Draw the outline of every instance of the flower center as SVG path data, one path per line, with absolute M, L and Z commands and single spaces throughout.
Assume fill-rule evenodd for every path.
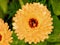
M 0 42 L 2 39 L 2 35 L 0 33 Z
M 29 20 L 29 25 L 32 29 L 33 28 L 37 27 L 38 23 L 38 21 L 36 19 L 32 18 L 30 19 Z

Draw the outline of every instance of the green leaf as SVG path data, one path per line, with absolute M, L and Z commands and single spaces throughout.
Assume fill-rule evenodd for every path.
M 47 45 L 47 41 L 43 41 L 45 42 L 40 42 L 36 44 L 32 43 L 31 45 Z
M 7 11 L 8 4 L 8 0 L 0 0 L 0 6 L 4 13 L 8 12 Z
M 14 16 L 16 12 L 20 7 L 19 2 L 16 0 L 12 0 L 12 3 L 11 1 L 8 7 L 8 12 L 9 16 L 8 19 L 9 19 Z
M 50 0 L 53 10 L 53 11 L 56 15 L 60 15 L 60 0 Z
M 21 9 L 24 4 L 23 0 L 19 0 L 19 2 L 21 6 Z
M 12 36 L 13 38 L 13 43 L 12 41 L 11 45 L 17 45 L 18 38 L 17 37 L 15 33 L 13 32 Z
M 56 43 L 55 45 L 60 45 L 60 43 Z
M 47 41 L 43 41 L 45 42 L 41 42 L 36 45 L 47 45 Z
M 57 17 L 57 16 L 54 15 L 53 18 L 53 24 L 54 28 L 53 31 L 48 40 L 50 42 L 60 42 L 60 21 Z
M 28 44 L 23 41 L 25 40 L 18 40 L 18 44 L 16 45 L 26 45 Z
M 41 0 L 41 3 L 44 4 L 46 3 L 46 0 Z
M 2 10 L 1 9 L 0 7 L 0 18 L 4 18 L 4 14 Z

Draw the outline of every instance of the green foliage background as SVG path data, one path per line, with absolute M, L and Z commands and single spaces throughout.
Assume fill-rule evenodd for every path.
M 0 18 L 2 18 L 6 23 L 7 21 L 9 25 L 11 30 L 13 31 L 12 38 L 13 36 L 13 43 L 10 44 L 13 45 L 60 45 L 60 0 L 0 0 Z M 38 2 L 43 4 L 47 6 L 48 10 L 52 11 L 51 12 L 51 14 L 53 18 L 53 24 L 54 28 L 52 34 L 48 35 L 51 37 L 43 42 L 41 42 L 37 44 L 32 43 L 32 44 L 25 43 L 23 40 L 18 40 L 18 39 L 12 28 L 12 18 L 18 9 L 21 8 L 22 5 L 28 3 L 33 3 L 34 2 Z

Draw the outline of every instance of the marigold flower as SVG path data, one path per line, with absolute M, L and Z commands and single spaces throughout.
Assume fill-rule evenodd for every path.
M 8 24 L 7 23 L 3 23 L 5 22 L 0 18 L 0 45 L 11 45 L 9 43 L 13 42 L 12 41 L 12 36 L 11 38 L 12 33 L 9 28 Z
M 42 41 L 43 43 L 44 40 L 49 38 L 48 34 L 51 34 L 53 28 L 52 24 L 53 24 L 52 20 L 54 19 L 52 18 L 51 17 L 50 11 L 46 8 L 47 7 L 42 4 L 36 3 L 30 4 L 32 3 L 28 4 L 28 3 L 21 8 L 23 9 L 19 9 L 15 15 L 15 17 L 13 17 L 13 22 L 14 20 L 13 27 L 15 29 L 15 33 L 17 33 L 18 39 L 23 40 L 24 38 L 24 41 L 29 43 L 30 45 L 32 42 L 36 44 L 38 42 Z

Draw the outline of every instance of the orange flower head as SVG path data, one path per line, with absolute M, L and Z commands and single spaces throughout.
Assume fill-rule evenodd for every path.
M 18 39 L 23 40 L 24 38 L 24 41 L 29 43 L 30 45 L 32 42 L 36 44 L 38 42 L 42 41 L 43 43 L 44 40 L 49 38 L 48 34 L 51 34 L 53 28 L 52 24 L 54 23 L 52 22 L 53 18 L 52 19 L 51 15 L 50 11 L 46 8 L 47 7 L 42 4 L 38 3 L 35 3 L 31 4 L 33 3 L 28 4 L 28 3 L 21 8 L 23 9 L 19 9 L 15 15 L 15 17 L 13 17 L 13 22 L 14 20 L 13 25 L 14 30 L 15 28 L 15 33 L 17 33 Z
M 3 23 L 5 22 L 0 18 L 0 45 L 11 45 L 9 43 L 13 42 L 12 41 L 12 36 L 11 38 L 12 33 L 9 28 L 8 24 L 7 23 Z

